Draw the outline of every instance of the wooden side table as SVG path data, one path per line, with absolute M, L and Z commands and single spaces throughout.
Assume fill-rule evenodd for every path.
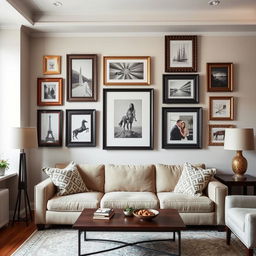
M 217 174 L 216 173 L 215 178 L 228 187 L 228 194 L 231 195 L 233 187 L 242 187 L 243 189 L 243 195 L 247 195 L 248 193 L 248 187 L 251 186 L 253 187 L 253 194 L 256 195 L 256 177 L 249 175 L 245 175 L 246 179 L 242 181 L 235 181 L 232 174 Z

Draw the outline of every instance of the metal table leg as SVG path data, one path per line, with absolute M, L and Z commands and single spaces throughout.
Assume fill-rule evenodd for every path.
M 178 255 L 180 256 L 181 254 L 181 233 L 182 232 L 178 231 Z
M 82 231 L 78 230 L 78 256 L 82 255 L 81 254 L 81 235 Z

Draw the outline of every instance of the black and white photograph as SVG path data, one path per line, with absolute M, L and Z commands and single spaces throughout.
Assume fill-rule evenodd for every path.
M 150 57 L 134 57 L 128 56 L 130 57 L 112 56 L 104 56 L 104 84 L 107 85 L 146 85 L 150 84 Z
M 61 56 L 57 56 L 49 55 L 43 57 L 43 74 L 48 75 L 60 74 L 61 72 Z
M 38 110 L 37 112 L 38 136 L 38 145 L 42 147 L 51 147 L 62 146 L 62 134 L 63 112 L 60 110 Z
M 173 148 L 201 148 L 201 139 L 202 133 L 201 135 L 202 115 L 202 108 L 163 108 L 162 113 L 162 118 L 163 122 L 162 127 L 162 148 L 172 149 Z
M 103 89 L 103 96 L 103 149 L 153 149 L 153 89 Z
M 69 109 L 71 110 L 66 110 L 66 146 L 69 147 L 92 147 L 96 146 L 95 129 L 95 120 L 96 110 L 92 109 L 77 109 L 73 110 Z
M 211 146 L 224 146 L 225 133 L 225 129 L 228 128 L 233 128 L 236 126 L 232 125 L 209 125 L 209 135 L 208 145 Z
M 63 99 L 62 95 L 63 91 L 63 79 L 61 78 L 38 78 L 38 89 L 37 87 L 38 92 L 37 103 L 38 101 L 38 106 L 54 106 L 63 105 Z
M 67 66 L 68 74 L 67 78 L 68 84 L 68 91 L 67 95 L 68 101 L 96 101 L 97 71 L 97 55 L 67 55 Z
M 165 39 L 165 46 L 166 68 L 166 72 L 196 72 L 197 70 L 197 36 L 166 36 Z
M 207 63 L 208 89 L 209 92 L 228 92 L 233 90 L 233 64 L 231 63 Z
M 182 103 L 198 103 L 199 101 L 199 75 L 163 75 L 163 103 L 171 104 Z
M 234 98 L 232 97 L 210 97 L 209 100 L 209 119 L 212 120 L 233 120 L 234 104 Z

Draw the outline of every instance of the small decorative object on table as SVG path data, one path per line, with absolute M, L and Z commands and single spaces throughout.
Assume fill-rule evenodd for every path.
M 0 160 L 0 176 L 4 176 L 5 174 L 5 170 L 9 169 L 9 162 L 6 160 Z
M 123 211 L 124 215 L 128 217 L 133 216 L 133 214 L 134 208 L 130 207 L 126 207 Z
M 108 220 L 112 218 L 114 214 L 114 210 L 111 208 L 99 208 L 94 212 L 93 219 L 101 219 Z
M 159 213 L 159 211 L 152 209 L 138 209 L 134 211 L 133 212 L 134 216 L 142 220 L 151 220 L 156 217 Z

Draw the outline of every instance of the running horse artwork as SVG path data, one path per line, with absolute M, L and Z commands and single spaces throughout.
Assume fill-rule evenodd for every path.
M 72 131 L 73 137 L 73 139 L 77 139 L 78 141 L 78 137 L 77 137 L 79 133 L 81 133 L 85 131 L 85 132 L 89 132 L 89 128 L 87 127 L 86 127 L 85 123 L 87 123 L 87 122 L 86 120 L 82 120 L 82 122 L 81 127 L 76 129 Z
M 225 130 L 220 130 L 218 131 L 217 131 L 213 133 L 213 138 L 214 136 L 215 140 L 218 140 L 218 137 L 221 136 L 224 141 L 225 134 Z

